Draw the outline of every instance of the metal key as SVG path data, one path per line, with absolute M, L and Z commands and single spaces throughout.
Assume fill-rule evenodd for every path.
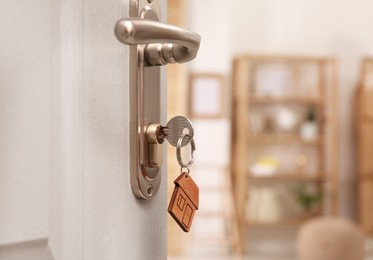
M 190 143 L 193 139 L 194 131 L 191 122 L 186 118 L 182 116 L 176 116 L 169 120 L 166 126 L 162 126 L 161 124 L 152 124 L 148 125 L 145 131 L 147 143 L 145 144 L 146 148 L 146 152 L 144 158 L 145 163 L 146 167 L 155 168 L 161 167 L 162 163 L 162 147 L 160 146 L 164 141 L 164 139 L 167 139 L 169 143 L 177 148 L 179 139 L 181 140 L 181 144 L 178 146 L 183 147 Z M 180 139 L 183 135 L 184 137 Z
M 177 147 L 177 144 L 179 139 L 183 134 L 187 134 L 187 135 L 183 140 L 181 146 L 182 147 L 186 146 L 193 139 L 194 131 L 194 130 L 190 121 L 186 118 L 182 116 L 176 116 L 169 120 L 165 127 L 161 127 L 161 131 L 160 132 L 163 137 L 165 137 L 172 146 Z

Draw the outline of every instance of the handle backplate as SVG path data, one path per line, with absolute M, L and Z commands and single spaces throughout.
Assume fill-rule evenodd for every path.
M 151 126 L 155 126 L 161 122 L 161 99 L 160 66 L 172 63 L 182 63 L 194 59 L 197 54 L 200 43 L 200 36 L 193 32 L 160 22 L 160 6 L 158 0 L 129 0 L 130 7 L 129 18 L 120 19 L 116 24 L 114 32 L 119 41 L 129 46 L 130 72 L 130 142 L 130 172 L 132 189 L 137 198 L 148 199 L 153 197 L 159 189 L 161 181 L 161 173 L 163 148 L 145 133 L 154 130 Z
M 143 199 L 149 199 L 155 196 L 160 186 L 161 180 L 160 167 L 150 167 L 148 155 L 149 146 L 155 144 L 149 144 L 145 134 L 148 124 L 161 122 L 160 70 L 159 66 L 146 67 L 144 57 L 145 45 L 129 45 L 130 59 L 130 148 L 130 175 L 132 190 L 136 197 Z M 160 16 L 160 10 L 158 0 L 154 0 L 150 3 L 146 0 L 130 0 L 130 18 L 137 18 L 158 21 Z

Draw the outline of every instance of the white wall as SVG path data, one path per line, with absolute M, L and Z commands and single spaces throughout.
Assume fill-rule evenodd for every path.
M 231 1 L 219 0 L 216 1 L 208 0 L 201 1 L 197 0 L 188 1 L 188 15 L 189 29 L 200 34 L 202 38 L 199 52 L 195 60 L 188 65 L 190 72 L 203 73 L 221 73 L 226 77 L 225 96 L 229 98 L 229 89 L 231 61 L 232 43 L 230 36 L 232 19 L 231 14 Z M 230 122 L 228 116 L 230 112 L 226 112 L 224 118 L 217 120 L 203 120 L 193 119 L 193 123 L 195 130 L 195 136 L 197 148 L 196 155 L 196 165 L 201 164 L 206 164 L 212 167 L 223 167 L 229 165 L 229 157 L 230 145 L 229 141 L 230 133 L 229 128 Z M 227 102 L 225 107 L 229 108 Z M 230 99 L 226 97 L 226 102 Z
M 354 200 L 353 183 L 354 173 L 353 132 L 352 118 L 353 114 L 352 101 L 359 73 L 360 62 L 365 55 L 373 54 L 373 35 L 370 28 L 373 23 L 373 0 L 315 0 L 311 1 L 303 0 L 268 0 L 198 1 L 194 0 L 191 5 L 190 18 L 193 29 L 201 33 L 202 37 L 202 45 L 196 64 L 192 67 L 192 71 L 213 71 L 229 73 L 232 56 L 243 53 L 278 54 L 286 53 L 291 54 L 324 55 L 335 56 L 339 62 L 340 102 L 340 166 L 342 197 L 342 213 L 347 216 L 354 216 Z
M 231 1 L 221 0 L 206 0 L 202 1 L 194 0 L 188 0 L 188 15 L 189 29 L 198 33 L 202 36 L 200 49 L 196 58 L 190 65 L 190 71 L 220 72 L 225 73 L 230 70 L 231 57 L 232 49 L 231 50 L 232 41 L 230 37 L 231 33 L 232 14 L 231 7 Z
M 354 1 L 346 0 L 339 1 L 335 0 L 324 1 L 320 0 L 311 1 L 301 0 L 282 0 L 278 1 L 268 0 L 257 1 L 249 0 L 234 0 L 233 8 L 232 41 L 234 53 L 238 53 L 250 51 L 255 52 L 307 53 L 311 54 L 340 55 L 340 48 L 348 48 L 343 50 L 346 52 L 360 50 L 360 54 L 364 54 L 373 47 L 370 47 L 373 40 L 373 36 L 369 32 L 369 26 L 373 19 L 371 14 L 373 9 L 373 1 L 369 0 L 358 0 Z

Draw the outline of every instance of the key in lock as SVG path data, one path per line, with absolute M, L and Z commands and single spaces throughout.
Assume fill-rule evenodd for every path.
M 177 116 L 170 119 L 167 123 L 165 127 L 160 124 L 149 124 L 146 130 L 146 134 L 148 145 L 148 156 L 147 161 L 148 167 L 155 168 L 161 167 L 163 159 L 162 147 L 161 146 L 165 138 L 172 146 L 176 147 L 179 139 L 183 134 L 188 134 L 183 140 L 181 146 L 183 147 L 187 145 L 193 138 L 194 130 L 190 121 L 186 118 L 182 116 Z

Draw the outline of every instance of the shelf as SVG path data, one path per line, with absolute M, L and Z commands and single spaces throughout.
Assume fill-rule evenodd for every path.
M 254 228 L 260 228 L 297 227 L 312 218 L 322 215 L 324 210 L 335 215 L 338 211 L 338 181 L 337 177 L 338 155 L 338 104 L 336 64 L 334 60 L 327 57 L 310 57 L 262 56 L 245 55 L 236 58 L 233 63 L 232 76 L 232 139 L 231 156 L 232 188 L 237 208 L 246 208 L 249 197 L 250 190 L 255 188 L 276 189 L 280 186 L 286 189 L 299 185 L 311 186 L 326 195 L 324 199 L 311 214 L 303 214 L 299 216 L 283 217 L 273 222 L 255 222 L 255 218 L 248 219 L 248 212 L 241 210 L 237 212 L 240 236 L 242 240 L 240 245 L 243 249 L 247 244 L 243 243 L 247 229 Z M 304 120 L 315 118 L 319 132 L 314 132 L 313 139 L 306 139 L 301 133 Z M 250 173 L 261 173 L 249 165 L 254 164 L 276 167 L 276 175 L 259 177 Z M 287 110 L 295 116 L 288 116 L 279 109 Z M 292 131 L 280 131 L 284 129 L 292 125 Z M 299 156 L 303 154 L 308 159 L 304 160 Z M 288 214 L 284 203 L 282 210 Z M 279 61 L 286 63 L 278 66 Z M 284 197 L 287 201 L 293 198 Z M 264 174 L 267 168 L 262 168 Z M 314 111 L 311 115 L 311 107 Z
M 234 58 L 237 60 L 241 62 L 245 62 L 249 61 L 257 63 L 259 62 L 274 63 L 280 63 L 278 62 L 285 63 L 313 63 L 330 62 L 334 62 L 335 58 L 331 57 L 313 56 L 307 55 L 297 56 L 293 56 L 278 54 L 274 55 L 252 54 L 243 54 L 245 55 L 240 55 Z
M 293 218 L 279 220 L 275 222 L 255 222 L 248 220 L 247 219 L 247 224 L 249 227 L 264 228 L 283 227 L 287 227 L 298 226 L 311 219 L 315 217 L 319 216 L 319 214 L 312 214 L 304 216 L 295 218 Z
M 287 181 L 308 182 L 320 182 L 324 181 L 323 174 L 317 173 L 319 174 L 305 174 L 289 173 L 285 173 L 277 174 L 272 176 L 268 176 L 264 177 L 254 176 L 249 173 L 247 178 L 251 181 L 277 181 L 275 182 L 282 181 Z
M 313 98 L 293 97 L 283 97 L 279 98 L 265 97 L 251 97 L 248 101 L 252 104 L 261 105 L 282 104 L 289 104 L 310 105 L 321 105 L 323 104 L 323 100 L 319 98 Z
M 288 144 L 310 145 L 322 145 L 322 140 L 324 140 L 320 137 L 319 137 L 314 140 L 308 140 L 302 139 L 299 135 L 293 134 L 261 134 L 257 135 L 249 135 L 248 138 L 248 143 L 251 144 L 271 145 Z

